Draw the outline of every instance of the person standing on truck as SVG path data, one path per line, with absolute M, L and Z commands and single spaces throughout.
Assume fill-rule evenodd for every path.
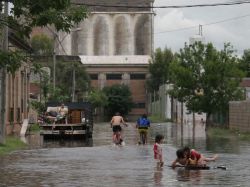
M 112 138 L 114 143 L 117 144 L 123 145 L 122 144 L 123 140 L 121 136 L 121 130 L 122 132 L 121 124 L 126 125 L 123 118 L 120 114 L 119 112 L 116 112 L 114 116 L 112 118 L 110 124 L 111 122 L 111 127 L 113 130 L 113 138 Z

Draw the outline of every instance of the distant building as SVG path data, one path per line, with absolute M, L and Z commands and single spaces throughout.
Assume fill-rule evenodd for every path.
M 204 37 L 201 35 L 195 35 L 189 38 L 189 44 L 192 45 L 196 42 L 206 43 L 205 42 L 205 37 Z
M 72 2 L 74 3 L 87 5 L 91 12 L 88 18 L 74 28 L 72 30 L 70 34 L 59 32 L 59 42 L 57 52 L 60 55 L 79 55 L 82 62 L 86 67 L 87 72 L 90 74 L 91 80 L 91 86 L 101 89 L 105 86 L 110 86 L 114 84 L 125 84 L 129 86 L 133 95 L 133 101 L 135 104 L 135 108 L 131 111 L 130 116 L 136 117 L 147 112 L 147 103 L 146 80 L 148 76 L 148 67 L 153 51 L 153 20 L 154 14 L 150 6 L 153 4 L 154 0 L 96 0 L 73 0 Z M 144 6 L 147 8 L 130 8 L 127 6 Z M 114 6 L 123 6 L 121 7 L 108 7 L 108 5 Z M 90 4 L 96 6 L 88 6 Z

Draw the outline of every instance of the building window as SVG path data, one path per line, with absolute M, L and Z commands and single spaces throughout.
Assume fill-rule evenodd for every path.
M 16 108 L 16 113 L 17 111 L 16 117 L 16 121 L 19 122 L 21 121 L 21 117 L 20 112 L 21 112 L 20 108 Z
M 141 109 L 146 107 L 146 104 L 142 102 L 143 103 L 137 102 L 139 103 L 134 103 L 134 104 L 133 108 L 137 108 Z
M 145 74 L 131 74 L 130 77 L 131 80 L 145 80 L 146 76 Z
M 14 122 L 14 108 L 9 108 L 9 120 L 10 124 L 12 122 Z
M 98 80 L 98 74 L 89 74 L 90 79 L 93 80 Z
M 106 77 L 107 80 L 122 80 L 122 74 L 107 74 Z

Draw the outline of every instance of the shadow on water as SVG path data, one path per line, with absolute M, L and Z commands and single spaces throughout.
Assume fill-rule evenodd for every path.
M 48 137 L 44 138 L 44 137 L 37 133 L 38 134 L 31 134 L 25 137 L 21 137 L 21 140 L 27 144 L 29 149 L 46 148 L 51 148 L 70 147 L 92 147 L 93 145 L 93 139 L 91 138 L 87 138 L 83 137 L 79 138 L 68 137 L 70 138 L 60 137 Z

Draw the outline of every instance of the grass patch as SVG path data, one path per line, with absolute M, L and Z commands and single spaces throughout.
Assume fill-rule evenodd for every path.
M 216 127 L 212 127 L 208 129 L 207 133 L 210 137 L 210 135 L 216 137 L 227 136 L 231 136 L 236 134 L 236 133 L 229 129 Z
M 209 128 L 207 132 L 208 136 L 217 137 L 228 137 L 233 136 L 237 137 L 241 140 L 245 140 L 250 141 L 250 132 L 240 132 L 236 129 L 221 128 L 217 127 L 212 127 L 214 128 Z
M 148 117 L 151 122 L 151 123 L 155 123 L 168 122 L 173 122 L 169 119 L 164 119 L 162 118 L 158 115 L 152 115 Z
M 239 135 L 240 140 L 249 141 L 250 141 L 250 133 L 249 132 L 247 133 L 238 133 L 238 137 Z
M 7 154 L 13 151 L 21 149 L 26 147 L 26 144 L 19 139 L 19 138 L 11 136 L 7 136 L 9 137 L 6 137 L 6 141 L 5 144 L 0 144 L 0 156 L 3 155 Z

